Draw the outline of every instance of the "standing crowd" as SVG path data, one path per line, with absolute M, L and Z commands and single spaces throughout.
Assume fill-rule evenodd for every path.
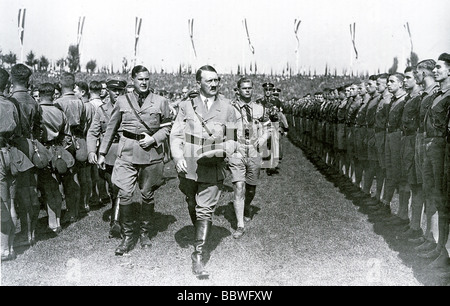
M 307 153 L 322 171 L 344 186 L 369 209 L 387 224 L 398 227 L 398 237 L 414 244 L 417 256 L 430 260 L 429 268 L 448 269 L 449 265 L 448 249 L 450 194 L 450 54 L 444 52 L 436 59 L 424 59 L 413 67 L 408 67 L 401 73 L 371 75 L 367 79 L 353 82 L 307 95 L 299 99 L 292 99 L 283 105 L 290 127 L 290 139 Z M 394 195 L 398 195 L 398 205 L 393 205 Z
M 117 76 L 104 81 L 76 81 L 74 74 L 65 72 L 60 75 L 58 83 L 45 82 L 30 89 L 31 70 L 25 64 L 16 64 L 8 71 L 0 68 L 0 155 L 1 235 L 1 261 L 8 261 L 17 258 L 13 247 L 19 243 L 33 246 L 36 242 L 36 226 L 41 208 L 48 216 L 47 233 L 58 235 L 63 229 L 62 225 L 76 222 L 94 206 L 111 204 L 109 237 L 121 239 L 114 255 L 121 256 L 131 251 L 138 242 L 141 248 L 151 247 L 149 228 L 153 221 L 155 206 L 155 193 L 164 183 L 164 164 L 173 159 L 179 178 L 179 189 L 184 194 L 190 218 L 195 228 L 194 249 L 192 256 L 192 272 L 199 278 L 207 278 L 209 274 L 205 269 L 204 256 L 214 212 L 219 200 L 224 180 L 230 173 L 234 189 L 234 206 L 237 222 L 233 237 L 238 239 L 245 234 L 245 222 L 249 222 L 253 216 L 250 205 L 255 195 L 261 169 L 265 169 L 269 175 L 277 173 L 282 151 L 279 140 L 288 130 L 287 119 L 281 111 L 281 104 L 274 84 L 269 82 L 263 84 L 265 96 L 257 100 L 253 94 L 253 80 L 244 76 L 237 82 L 232 100 L 221 94 L 221 79 L 214 67 L 207 65 L 200 67 L 195 75 L 196 87 L 190 89 L 185 87 L 178 99 L 173 99 L 164 91 L 157 93 L 150 85 L 150 71 L 140 64 L 131 70 L 131 84 Z M 18 225 L 20 230 L 15 243 Z

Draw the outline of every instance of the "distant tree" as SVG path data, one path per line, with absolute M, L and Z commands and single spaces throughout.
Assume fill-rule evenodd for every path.
M 393 62 L 393 66 L 392 64 L 391 68 L 389 68 L 388 72 L 389 74 L 393 74 L 393 73 L 397 72 L 398 66 L 398 58 L 396 57 L 394 57 Z
M 39 60 L 38 63 L 38 70 L 41 71 L 47 71 L 50 64 L 49 60 L 44 56 L 42 55 Z
M 77 45 L 70 45 L 68 51 L 68 58 L 67 56 L 68 66 L 71 73 L 76 72 L 80 70 L 80 58 L 79 49 Z
M 33 68 L 31 69 L 35 70 L 35 67 L 39 62 L 32 50 L 27 54 L 25 64 Z
M 256 76 L 257 73 L 257 64 L 255 61 L 254 66 L 254 72 Z
M 95 70 L 97 66 L 96 62 L 95 60 L 91 60 L 87 62 L 86 66 L 86 70 L 90 73 L 92 74 Z
M 418 56 L 415 52 L 411 52 L 410 56 L 407 60 L 407 65 L 410 66 L 415 66 L 417 65 L 419 61 L 419 57 Z
M 241 74 L 241 70 L 240 65 L 238 65 L 237 70 L 237 75 L 240 75 Z
M 122 63 L 122 73 L 126 74 L 127 72 L 128 74 L 128 61 L 125 56 L 124 58 L 123 56 Z
M 17 62 L 17 55 L 15 54 L 11 51 L 7 54 L 4 54 L 2 57 L 3 62 L 12 66 L 13 64 L 14 66 Z
M 66 62 L 65 58 L 59 58 L 61 59 L 57 60 L 56 64 L 59 68 L 59 69 L 61 73 L 64 68 L 66 64 Z

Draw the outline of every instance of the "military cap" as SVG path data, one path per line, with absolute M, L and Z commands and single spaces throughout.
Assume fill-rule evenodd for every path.
M 265 88 L 274 88 L 274 84 L 269 82 L 266 82 L 262 84 L 262 87 Z
M 127 84 L 127 82 L 123 80 L 119 79 L 109 79 L 106 84 L 107 86 L 107 88 L 121 89 L 122 90 L 126 88 Z

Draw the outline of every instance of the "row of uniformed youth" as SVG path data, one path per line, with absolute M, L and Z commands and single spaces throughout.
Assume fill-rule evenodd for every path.
M 448 241 L 450 200 L 449 193 L 450 166 L 449 121 L 450 99 L 450 54 L 444 53 L 436 59 L 421 60 L 415 67 L 408 67 L 401 73 L 371 75 L 368 79 L 355 81 L 335 88 L 328 88 L 297 100 L 291 100 L 283 106 L 291 126 L 290 140 L 302 147 L 323 172 L 342 184 L 371 211 L 389 225 L 396 226 L 400 230 L 398 237 L 416 245 L 417 256 L 430 259 L 430 267 L 448 269 L 449 257 L 446 245 Z
M 32 246 L 36 241 L 36 225 L 41 205 L 45 207 L 48 217 L 48 232 L 58 234 L 62 229 L 62 224 L 76 221 L 96 203 L 112 203 L 110 237 L 124 237 L 116 252 L 118 256 L 129 251 L 135 226 L 139 227 L 138 234 L 142 247 L 150 246 L 148 231 L 154 209 L 154 191 L 163 184 L 163 163 L 167 162 L 170 149 L 168 145 L 168 134 L 181 100 L 170 104 L 162 95 L 151 94 L 146 67 L 138 66 L 132 71 L 133 86 L 128 91 L 127 83 L 120 79 L 112 79 L 105 83 L 93 81 L 88 85 L 84 82 L 75 82 L 74 74 L 62 73 L 58 84 L 42 83 L 30 96 L 28 87 L 32 71 L 22 63 L 11 68 L 11 91 L 7 98 L 3 94 L 7 88 L 9 76 L 5 70 L 1 69 L 2 115 L 0 135 L 2 153 L 2 175 L 2 260 L 15 259 L 14 243 L 17 220 L 19 215 L 21 230 L 21 239 Z M 264 83 L 265 97 L 256 103 L 252 93 L 253 81 L 238 82 L 234 106 L 240 101 L 246 105 L 261 104 L 262 114 L 251 108 L 251 119 L 241 119 L 246 129 L 243 138 L 248 146 L 259 137 L 257 133 L 246 133 L 252 124 L 258 129 L 267 116 L 271 122 L 282 121 L 281 131 L 286 131 L 288 127 L 283 114 L 274 110 L 281 102 L 270 95 L 275 92 L 273 83 Z M 244 183 L 248 191 L 245 196 L 245 218 L 252 216 L 249 208 L 259 176 L 262 156 L 258 153 L 260 160 L 252 169 L 253 173 L 238 173 L 232 184 Z M 187 190 L 194 195 L 186 197 L 192 222 L 196 222 L 195 210 L 195 190 Z M 265 168 L 274 170 L 277 156 L 269 153 Z M 239 238 L 244 234 L 244 225 L 239 221 L 238 228 L 232 237 Z M 244 215 L 244 200 L 241 208 L 236 207 L 238 220 Z M 61 214 L 64 200 L 66 205 L 66 214 Z M 114 107 L 120 96 L 119 106 L 115 112 Z M 241 169 L 241 159 L 234 166 Z M 188 94 L 185 90 L 183 100 L 187 100 Z M 278 145 L 278 141 L 271 141 L 274 147 Z M 202 87 L 196 94 L 202 96 Z M 243 110 L 235 107 L 237 114 Z M 220 96 L 217 91 L 212 97 Z M 248 140 L 248 134 L 254 138 Z M 135 222 L 137 214 L 140 220 Z

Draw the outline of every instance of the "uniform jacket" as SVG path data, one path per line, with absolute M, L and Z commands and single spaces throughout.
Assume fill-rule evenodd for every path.
M 224 180 L 226 173 L 226 165 L 224 161 L 218 163 L 212 166 L 208 166 L 197 163 L 198 157 L 198 150 L 202 148 L 202 144 L 187 141 L 191 135 L 197 139 L 209 139 L 207 131 L 203 128 L 200 120 L 194 112 L 194 107 L 198 114 L 202 117 L 207 127 L 217 139 L 234 133 L 226 131 L 231 125 L 234 129 L 236 122 L 236 116 L 235 111 L 229 100 L 221 95 L 217 95 L 214 102 L 207 112 L 200 95 L 195 98 L 180 102 L 179 106 L 179 110 L 170 134 L 170 144 L 172 156 L 175 163 L 184 158 L 187 163 L 187 174 L 181 173 L 179 175 L 199 182 L 216 183 Z M 232 153 L 234 150 L 235 142 L 231 139 L 226 139 L 226 151 Z
M 81 99 L 77 98 L 73 92 L 69 92 L 62 95 L 61 97 L 54 101 L 54 104 L 62 110 L 65 114 L 67 118 L 69 125 L 71 129 L 72 135 L 76 136 L 85 137 L 83 134 L 84 133 L 87 119 L 86 116 L 86 109 L 84 104 Z
M 95 113 L 93 121 L 88 131 L 87 138 L 87 143 L 88 153 L 92 152 L 97 153 L 97 151 L 106 131 L 107 126 L 111 116 L 114 106 L 108 98 L 108 103 L 102 105 L 98 107 Z M 117 133 L 116 137 L 113 141 L 109 150 L 105 157 L 105 163 L 108 165 L 114 165 L 115 160 L 117 157 L 117 151 L 119 135 L 121 133 Z
M 167 99 L 161 96 L 150 93 L 143 102 L 142 107 L 139 107 L 135 93 L 129 93 L 118 97 L 111 114 L 104 137 L 100 145 L 99 154 L 106 155 L 112 144 L 116 133 L 126 131 L 135 134 L 147 133 L 155 139 L 156 143 L 145 149 L 139 145 L 139 140 L 124 137 L 120 137 L 117 152 L 117 157 L 134 164 L 148 165 L 163 161 L 164 154 L 163 147 L 163 143 L 167 138 L 170 132 L 171 127 L 167 126 L 159 128 L 160 124 L 171 121 L 170 110 Z M 151 128 L 159 129 L 153 135 L 144 125 L 139 122 L 127 100 L 128 95 L 134 108 L 144 122 Z
M 237 147 L 236 151 L 245 156 L 256 156 L 260 155 L 259 149 L 254 146 L 255 142 L 258 141 L 259 147 L 265 146 L 270 134 L 270 122 L 265 115 L 263 106 L 252 101 L 248 103 L 251 113 L 251 121 L 249 122 L 246 114 L 245 103 L 239 100 L 234 100 L 232 104 L 234 108 L 236 118 L 237 142 Z
M 42 110 L 41 131 L 39 139 L 43 144 L 54 142 L 61 145 L 65 137 L 67 142 L 71 142 L 70 141 L 71 134 L 67 119 L 64 113 L 58 108 L 54 105 L 50 103 L 41 103 L 40 106 Z
M 12 92 L 11 98 L 17 101 L 20 108 L 20 113 L 19 115 L 20 119 L 20 123 L 22 131 L 22 136 L 28 138 L 32 137 L 30 135 L 36 136 L 39 130 L 40 114 L 40 109 L 38 103 L 29 95 L 27 91 L 23 90 Z

